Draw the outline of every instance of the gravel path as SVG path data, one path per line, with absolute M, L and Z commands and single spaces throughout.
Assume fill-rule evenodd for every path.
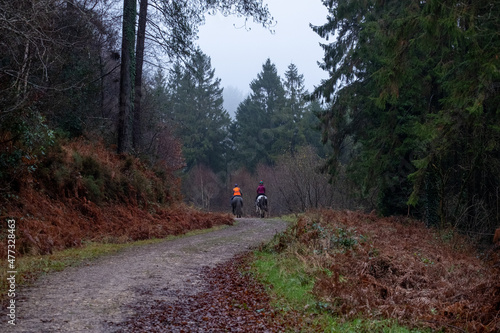
M 180 296 L 193 295 L 203 290 L 203 280 L 199 277 L 203 267 L 213 267 L 217 264 L 225 261 L 240 253 L 271 239 L 276 233 L 285 229 L 287 223 L 277 220 L 249 219 L 239 219 L 235 225 L 213 232 L 166 241 L 157 244 L 130 248 L 118 254 L 98 259 L 89 266 L 69 268 L 61 272 L 50 274 L 38 280 L 34 286 L 21 290 L 16 303 L 16 326 L 7 325 L 6 316 L 2 315 L 2 332 L 119 332 L 117 325 L 138 314 L 134 312 L 138 304 L 160 300 L 170 302 L 176 302 Z

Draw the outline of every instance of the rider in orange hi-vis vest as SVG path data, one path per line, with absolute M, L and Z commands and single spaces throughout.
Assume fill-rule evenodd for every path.
M 233 189 L 233 197 L 236 196 L 242 196 L 242 194 L 241 190 L 236 183 L 235 186 Z

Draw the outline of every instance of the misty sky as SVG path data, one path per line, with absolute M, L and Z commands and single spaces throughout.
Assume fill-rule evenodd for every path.
M 206 24 L 200 28 L 198 43 L 204 53 L 211 58 L 212 67 L 215 68 L 215 75 L 222 80 L 221 84 L 225 89 L 225 98 L 235 97 L 236 101 L 231 103 L 239 103 L 250 91 L 249 84 L 262 70 L 262 66 L 268 57 L 276 66 L 279 74 L 282 79 L 289 64 L 293 63 L 297 66 L 299 73 L 304 75 L 306 89 L 310 91 L 323 79 L 327 78 L 327 73 L 318 67 L 317 62 L 322 60 L 323 50 L 318 43 L 324 42 L 309 26 L 309 22 L 315 25 L 322 25 L 326 23 L 327 11 L 320 0 L 264 0 L 278 24 L 272 28 L 274 35 L 260 25 L 249 20 L 245 29 L 245 19 L 234 16 L 225 17 L 221 15 L 207 16 Z

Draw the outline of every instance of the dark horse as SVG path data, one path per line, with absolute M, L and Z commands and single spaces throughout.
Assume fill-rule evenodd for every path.
M 256 206 L 256 211 L 262 219 L 265 215 L 265 211 L 266 213 L 268 210 L 268 203 L 267 196 L 263 195 L 259 195 L 257 199 Z
M 233 214 L 238 218 L 242 218 L 242 214 L 243 200 L 241 196 L 234 196 L 231 201 L 232 209 Z

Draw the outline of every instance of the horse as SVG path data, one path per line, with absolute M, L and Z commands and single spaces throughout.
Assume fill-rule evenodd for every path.
M 265 218 L 265 214 L 268 210 L 268 203 L 267 196 L 263 195 L 259 195 L 257 198 L 256 205 L 256 211 L 261 218 Z
M 241 196 L 234 196 L 231 201 L 233 216 L 234 214 L 237 218 L 241 218 L 242 216 L 242 214 L 243 200 Z

